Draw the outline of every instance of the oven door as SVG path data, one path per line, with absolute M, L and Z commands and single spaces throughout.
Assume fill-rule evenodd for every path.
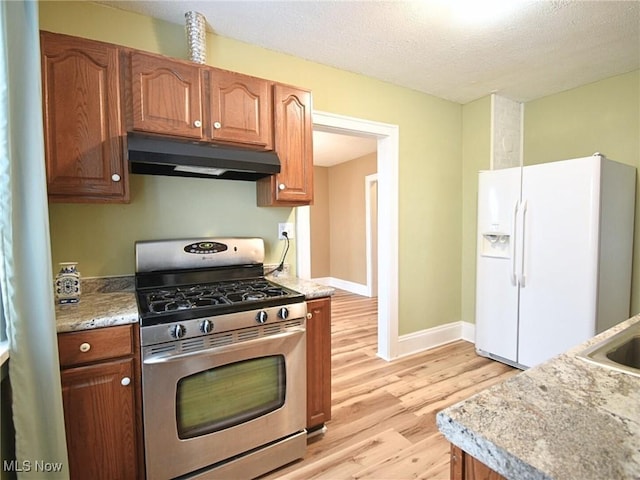
M 163 346 L 145 347 L 143 354 L 143 399 L 147 478 L 154 480 L 174 478 L 226 460 L 304 430 L 306 421 L 306 342 L 304 325 L 287 328 L 276 334 L 264 333 L 264 327 L 252 327 L 250 337 L 258 337 L 245 341 L 242 334 L 234 334 L 235 343 L 186 353 L 163 352 Z M 253 333 L 257 328 L 263 336 Z

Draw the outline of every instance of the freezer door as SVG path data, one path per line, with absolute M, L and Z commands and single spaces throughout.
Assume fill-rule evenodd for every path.
M 494 356 L 514 363 L 517 359 L 518 309 L 518 291 L 514 275 L 515 262 L 514 249 L 517 241 L 514 221 L 520 196 L 520 167 L 493 171 L 484 171 L 479 173 L 476 292 L 476 348 L 479 354 Z
M 520 295 L 520 325 L 518 349 L 518 362 L 524 366 L 532 367 L 586 340 L 594 335 L 596 313 L 600 176 L 600 157 L 589 157 L 581 159 L 570 160 L 525 167 L 523 171 L 522 197 L 523 253 L 519 267 Z

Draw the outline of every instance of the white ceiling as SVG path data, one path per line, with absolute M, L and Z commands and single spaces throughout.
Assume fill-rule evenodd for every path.
M 320 131 L 316 130 L 313 133 L 314 161 L 314 165 L 328 167 L 364 156 L 377 150 L 377 140 L 374 138 L 360 137 Z
M 296 1 L 266 0 L 242 1 L 195 1 L 191 0 L 147 1 L 118 0 L 97 2 L 183 25 L 185 12 L 195 10 L 207 18 L 207 30 L 216 34 L 403 86 L 463 104 L 493 93 L 524 102 L 640 68 L 640 1 L 585 0 L 496 0 Z M 501 5 L 510 7 L 502 11 L 492 9 Z

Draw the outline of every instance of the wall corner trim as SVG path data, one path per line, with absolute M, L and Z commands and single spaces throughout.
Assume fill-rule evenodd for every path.
M 475 325 L 468 322 L 459 321 L 442 325 L 400 336 L 398 340 L 399 348 L 399 354 L 397 358 L 423 352 L 439 346 L 459 340 L 465 340 L 474 343 L 475 331 Z

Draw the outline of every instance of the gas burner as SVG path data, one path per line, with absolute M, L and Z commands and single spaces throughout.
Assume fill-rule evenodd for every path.
M 286 291 L 281 288 L 277 287 L 273 287 L 265 289 L 265 293 L 270 297 L 274 297 L 286 295 L 287 293 Z
M 252 323 L 262 310 L 296 304 L 304 303 L 304 295 L 272 282 L 264 276 L 264 244 L 262 239 L 230 239 L 195 239 L 136 242 L 136 290 L 141 320 L 141 328 L 199 319 L 221 316 L 247 311 Z M 187 247 L 202 244 L 214 243 L 228 248 L 221 248 L 216 251 L 192 253 Z M 269 323 L 279 317 L 270 313 Z M 202 334 L 210 333 L 205 329 Z
M 221 281 L 185 286 L 169 287 L 165 286 L 145 292 L 142 297 L 146 300 L 147 312 L 151 315 L 160 315 L 187 310 L 197 310 L 197 311 L 234 305 L 233 309 L 246 308 L 253 308 L 251 305 L 277 298 L 286 298 L 292 295 L 300 295 L 276 285 L 262 277 L 235 281 Z
M 266 299 L 267 298 L 287 295 L 287 291 L 280 287 L 274 285 L 267 281 L 258 280 L 260 281 L 245 282 L 241 287 L 232 292 L 227 293 L 226 298 L 234 303 L 241 302 L 248 302 Z
M 223 298 L 219 297 L 204 296 L 197 298 L 194 302 L 194 306 L 196 307 L 200 307 L 216 305 L 224 303 L 226 303 Z
M 250 291 L 242 293 L 243 292 L 228 295 L 230 300 L 235 302 L 244 301 L 254 301 L 263 299 L 267 296 L 264 292 L 256 291 Z
M 162 299 L 158 300 L 156 294 L 147 295 L 149 299 L 154 298 L 154 300 L 149 302 L 149 308 L 150 312 L 158 314 L 178 310 L 184 310 L 202 307 L 207 307 L 231 303 L 220 295 L 212 296 L 186 295 L 182 292 L 178 292 L 173 296 L 169 296 L 165 295 Z

